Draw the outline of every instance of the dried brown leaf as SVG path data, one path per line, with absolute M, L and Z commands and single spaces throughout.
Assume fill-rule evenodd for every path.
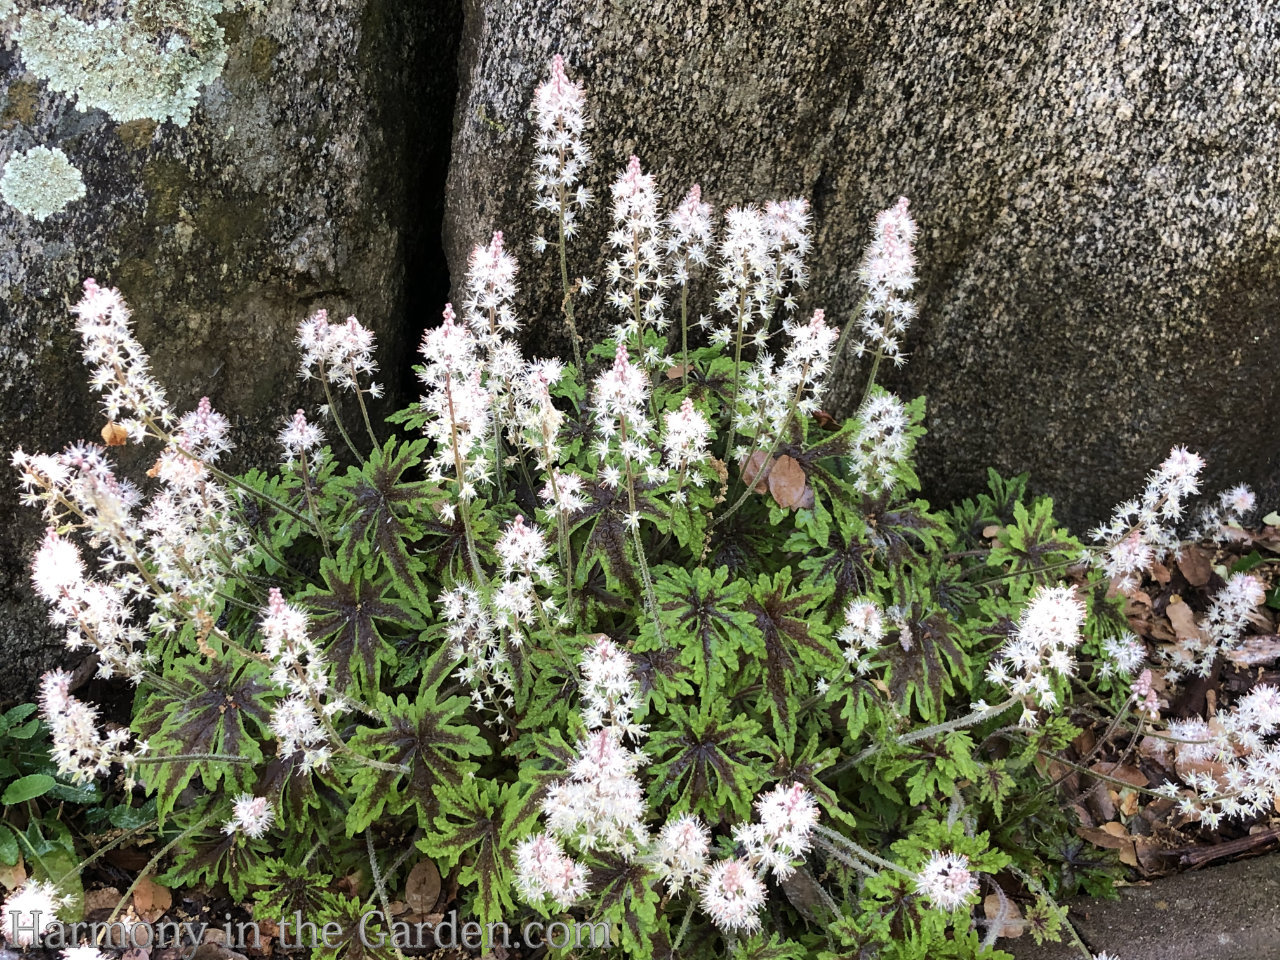
M 1140 800 L 1139 795 L 1135 792 L 1126 790 L 1121 795 L 1121 800 L 1119 808 L 1121 815 L 1131 818 L 1138 813 L 1140 806 Z
M 1191 586 L 1202 587 L 1207 586 L 1212 570 L 1212 558 L 1210 554 L 1199 547 L 1190 546 L 1183 549 L 1179 556 L 1177 563 L 1179 569 Z
M 1148 778 L 1140 769 L 1132 765 L 1105 761 L 1095 763 L 1089 768 L 1093 772 L 1140 788 L 1148 787 Z
M 803 501 L 807 478 L 803 468 L 794 458 L 784 454 L 775 460 L 770 470 L 768 478 L 768 489 L 776 503 L 785 509 L 793 509 L 799 507 Z
M 124 427 L 114 422 L 109 422 L 102 427 L 101 436 L 104 444 L 109 447 L 123 446 L 127 444 L 128 434 Z
M 1104 828 L 1076 827 L 1075 831 L 1077 835 L 1096 846 L 1107 850 L 1119 850 L 1129 843 L 1128 839 L 1119 837 L 1107 831 L 1104 824 Z
M 12 866 L 0 864 L 0 883 L 6 890 L 13 890 L 28 878 L 23 859 L 20 857 L 17 863 Z
M 156 883 L 148 877 L 142 877 L 135 887 L 132 899 L 134 910 L 141 919 L 149 923 L 154 923 L 172 906 L 173 900 L 171 890 Z
M 1025 932 L 1026 925 L 1022 917 L 1020 908 L 1016 902 L 993 892 L 983 899 L 983 908 L 986 919 L 992 921 L 999 920 L 1001 925 L 996 937 L 1011 939 L 1019 937 Z
M 406 883 L 406 893 L 405 900 L 411 910 L 417 913 L 425 913 L 435 906 L 441 891 L 441 878 L 438 868 L 431 860 L 423 860 L 416 864 L 409 873 Z
M 769 468 L 766 462 L 766 454 L 762 451 L 757 450 L 752 453 L 741 467 L 741 471 L 744 483 L 753 487 L 754 491 L 761 494 L 765 493 L 767 489 L 767 480 L 769 473 Z
M 1171 599 L 1166 609 L 1166 615 L 1176 634 L 1178 639 L 1204 639 L 1203 635 L 1194 613 L 1186 603 L 1182 601 L 1181 597 L 1175 595 Z

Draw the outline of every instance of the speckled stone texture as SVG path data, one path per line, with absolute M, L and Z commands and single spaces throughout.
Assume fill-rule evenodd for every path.
M 513 239 L 531 236 L 530 187 L 517 179 L 532 154 L 526 105 L 557 51 L 588 88 L 597 162 L 590 185 L 599 197 L 634 150 L 674 203 L 694 179 L 716 206 L 800 194 L 814 202 L 815 241 L 807 303 L 842 319 L 857 301 L 856 271 L 874 213 L 906 194 L 920 225 L 920 319 L 908 338 L 911 362 L 890 381 L 904 392 L 927 395 L 929 439 L 920 447 L 928 494 L 940 501 L 965 495 L 984 483 L 988 465 L 1007 473 L 1030 471 L 1035 488 L 1055 495 L 1065 516 L 1082 526 L 1140 489 L 1144 474 L 1176 443 L 1187 443 L 1209 459 L 1210 487 L 1238 480 L 1253 482 L 1273 505 L 1280 448 L 1280 392 L 1275 388 L 1280 290 L 1280 26 L 1273 6 L 1238 0 L 1216 4 L 1119 0 L 877 3 L 774 0 L 594 4 L 522 0 L 467 0 L 445 243 L 457 286 L 470 246 L 500 227 Z M 534 279 L 551 275 L 524 249 L 522 281 L 536 320 L 527 342 L 544 352 L 561 345 L 556 298 Z M 575 273 L 602 274 L 600 216 L 590 216 L 591 229 L 571 249 Z M 844 370 L 836 399 L 857 397 L 865 370 Z M 578 311 L 596 332 L 610 321 L 599 298 Z
M 205 395 L 234 422 L 239 464 L 273 462 L 278 425 L 295 407 L 324 401 L 297 381 L 293 334 L 297 321 L 320 305 L 341 317 L 353 312 L 378 332 L 393 403 L 401 397 L 409 346 L 405 317 L 416 296 L 442 297 L 444 289 L 421 264 L 440 228 L 440 192 L 424 185 L 443 180 L 456 75 L 452 64 L 459 10 L 449 4 L 406 4 L 393 0 L 273 0 L 252 13 L 223 16 L 230 56 L 220 79 L 207 87 L 188 127 L 114 122 L 99 110 L 80 114 L 26 73 L 19 52 L 0 43 L 0 158 L 38 143 L 59 145 L 84 173 L 88 196 L 40 224 L 0 203 L 0 449 L 55 450 L 81 436 L 96 440 L 103 423 L 87 386 L 68 307 L 86 275 L 120 288 L 136 312 L 138 337 L 152 353 L 155 371 L 180 411 Z M 0 702 L 24 697 L 37 669 L 47 666 L 61 646 L 27 584 L 26 560 L 39 532 L 36 511 L 18 507 L 13 476 L 0 484 L 0 659 L 5 665 Z M 134 469 L 145 469 L 150 451 L 123 454 Z
M 1088 948 L 1125 960 L 1272 960 L 1280 955 L 1280 857 L 1273 852 L 1264 856 L 1170 876 L 1142 885 L 1119 888 L 1116 901 L 1082 897 L 1068 904 L 1072 922 Z M 1064 944 L 1035 945 L 1029 934 L 1014 940 L 999 940 L 997 945 L 1019 960 L 1076 960 L 1082 955 L 1077 948 Z

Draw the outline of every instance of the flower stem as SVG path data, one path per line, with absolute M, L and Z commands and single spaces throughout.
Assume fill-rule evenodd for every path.
M 635 477 L 630 457 L 624 456 L 626 467 L 626 476 L 629 512 L 632 517 L 636 517 L 636 522 L 632 530 L 637 556 L 637 561 L 641 574 L 647 605 L 654 624 L 656 636 L 660 644 L 664 642 L 664 638 L 657 601 L 640 531 L 635 493 Z M 621 442 L 625 445 L 627 440 L 627 418 L 623 416 L 619 418 Z
M 565 187 L 562 182 L 559 187 L 558 234 L 558 247 L 563 294 L 562 307 L 571 338 L 575 365 L 580 375 L 584 372 L 578 333 L 576 326 L 572 301 L 573 290 L 570 284 L 567 263 L 565 220 L 565 208 L 568 200 Z M 563 146 L 560 151 L 560 161 L 562 169 L 565 161 Z
M 999 715 L 1021 701 L 1017 698 L 1010 698 L 999 704 L 974 711 L 960 718 L 921 728 L 887 743 L 872 744 L 856 755 L 845 759 L 820 775 L 824 779 L 836 776 L 850 768 L 864 762 L 890 746 L 902 746 L 942 734 L 973 726 Z
M 325 372 L 323 364 L 321 364 L 319 370 L 319 378 L 321 382 L 329 409 L 336 427 L 349 450 L 359 463 L 363 464 L 365 460 L 352 441 L 345 428 L 338 408 L 334 401 Z
M 380 444 L 375 434 L 367 408 L 363 398 L 364 391 L 357 384 L 355 392 L 366 430 L 372 445 L 371 449 L 376 450 L 380 448 Z M 352 372 L 353 381 L 354 383 L 355 373 L 354 368 Z
M 310 476 L 306 453 L 304 448 L 300 452 L 301 479 L 309 512 L 318 535 L 326 558 L 332 559 L 332 552 L 311 492 Z

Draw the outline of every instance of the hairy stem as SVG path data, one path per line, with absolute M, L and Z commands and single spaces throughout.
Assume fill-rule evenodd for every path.
M 348 449 L 359 463 L 363 464 L 365 460 L 356 447 L 347 432 L 343 423 L 340 412 L 331 392 L 323 363 L 319 367 L 319 379 L 323 388 L 330 413 L 337 429 Z
M 962 717 L 925 727 L 896 738 L 889 743 L 872 744 L 856 755 L 845 759 L 820 775 L 824 779 L 836 776 L 850 768 L 864 762 L 890 746 L 906 745 L 935 736 L 973 726 L 995 717 L 1022 701 L 1017 698 L 1010 698 L 1002 703 L 972 712 Z
M 326 558 L 332 560 L 333 555 L 311 492 L 309 467 L 305 450 L 300 450 L 301 479 L 309 512 L 312 517 L 313 523 L 318 534 Z
M 640 529 L 636 505 L 634 472 L 630 457 L 624 456 L 626 467 L 626 481 L 630 516 L 636 521 L 632 529 L 638 564 L 641 574 L 647 605 L 652 618 L 659 643 L 665 642 L 659 614 L 659 609 L 647 560 L 643 542 L 640 535 Z M 623 416 L 619 419 L 621 443 L 625 445 L 627 440 L 627 418 Z

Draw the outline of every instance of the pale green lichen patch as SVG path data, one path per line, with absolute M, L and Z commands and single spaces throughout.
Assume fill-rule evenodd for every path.
M 41 221 L 58 212 L 70 203 L 84 197 L 86 192 L 80 171 L 71 163 L 63 152 L 57 148 L 35 147 L 23 153 L 16 154 L 10 158 L 0 179 L 0 194 L 5 201 L 24 214 Z
M 222 0 L 130 0 L 125 18 L 86 22 L 58 9 L 35 9 L 21 16 L 16 38 L 26 65 L 55 91 L 70 95 L 81 110 L 101 108 L 119 122 L 147 119 L 160 123 L 170 119 L 181 126 L 186 124 L 202 88 L 219 76 L 227 57 L 224 34 L 215 17 L 225 9 Z

